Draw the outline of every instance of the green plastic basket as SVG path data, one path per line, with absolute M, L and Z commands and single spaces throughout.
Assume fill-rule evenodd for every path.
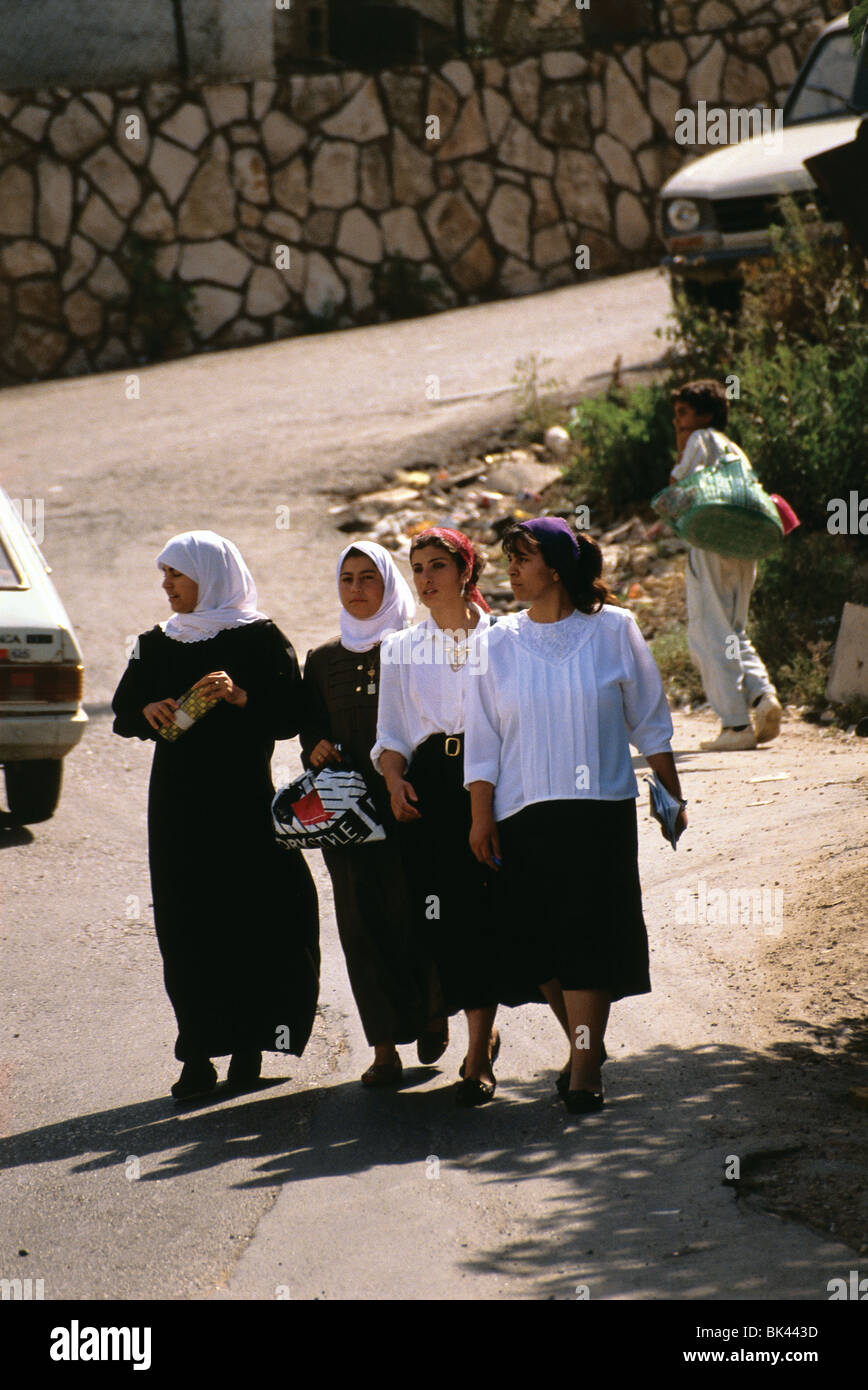
M 734 454 L 726 454 L 712 467 L 701 468 L 680 482 L 679 488 L 684 495 L 680 514 L 670 519 L 677 533 L 692 545 L 731 558 L 758 559 L 772 554 L 780 545 L 784 532 L 777 508 L 742 458 Z

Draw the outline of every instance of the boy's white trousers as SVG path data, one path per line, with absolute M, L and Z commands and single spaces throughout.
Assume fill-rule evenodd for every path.
M 725 728 L 751 724 L 749 708 L 756 698 L 766 692 L 774 693 L 774 686 L 763 663 L 745 632 L 750 597 L 756 575 L 756 561 L 723 557 L 707 550 L 692 548 L 689 553 L 686 571 L 686 593 L 688 617 L 687 637 L 690 653 L 701 674 L 706 697 Z

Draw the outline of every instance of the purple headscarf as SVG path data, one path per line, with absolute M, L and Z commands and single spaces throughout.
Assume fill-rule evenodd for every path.
M 578 566 L 580 555 L 580 542 L 573 530 L 564 519 L 556 517 L 541 517 L 519 523 L 521 529 L 526 530 L 538 542 L 543 560 L 548 567 L 557 571 L 562 578 L 567 579 L 574 573 Z

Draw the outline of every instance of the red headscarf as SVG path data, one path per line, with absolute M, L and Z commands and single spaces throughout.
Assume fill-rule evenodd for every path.
M 448 542 L 459 554 L 472 573 L 476 557 L 474 546 L 468 537 L 459 531 L 444 527 L 432 527 L 418 534 L 413 540 L 413 549 L 432 538 Z M 475 585 L 467 593 L 468 599 L 486 613 L 492 611 L 479 590 Z

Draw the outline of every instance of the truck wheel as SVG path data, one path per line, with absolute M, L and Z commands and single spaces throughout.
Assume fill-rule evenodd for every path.
M 48 820 L 53 814 L 58 804 L 62 781 L 63 762 L 59 759 L 14 762 L 5 764 L 5 775 L 7 799 L 10 813 L 14 820 L 24 825 Z

